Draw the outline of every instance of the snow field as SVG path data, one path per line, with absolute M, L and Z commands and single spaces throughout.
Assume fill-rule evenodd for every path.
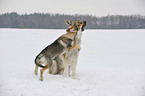
M 145 51 L 145 29 L 139 30 L 84 30 L 82 38 L 82 49 L 80 52 L 78 64 L 77 69 L 77 79 L 75 80 L 70 77 L 64 77 L 61 75 L 51 75 L 46 72 L 44 74 L 44 80 L 42 83 L 39 79 L 39 76 L 34 75 L 34 60 L 36 55 L 44 48 L 51 43 L 57 38 L 61 35 L 65 33 L 65 30 L 41 29 L 0 29 L 0 46 L 1 44 L 0 51 L 1 55 L 0 56 L 0 96 L 47 96 L 51 95 L 56 96 L 81 96 L 79 95 L 86 96 L 145 96 Z

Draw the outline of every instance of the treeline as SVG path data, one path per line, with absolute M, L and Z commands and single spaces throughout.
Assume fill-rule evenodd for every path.
M 67 28 L 66 24 L 64 22 L 65 19 L 74 20 L 78 19 L 79 20 L 87 21 L 87 28 L 90 29 L 145 29 L 145 16 L 137 15 L 129 15 L 125 16 L 119 15 L 110 15 L 102 17 L 98 17 L 89 15 L 73 15 L 55 14 L 48 14 L 40 13 L 28 14 L 24 14 L 20 15 L 14 12 L 10 13 L 8 13 L 2 14 L 0 16 L 0 28 L 37 28 L 54 29 L 62 29 Z

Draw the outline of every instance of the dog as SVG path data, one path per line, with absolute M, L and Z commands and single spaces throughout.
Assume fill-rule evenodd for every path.
M 69 74 L 69 77 L 72 70 L 72 75 L 73 79 L 76 79 L 76 68 L 78 59 L 79 51 L 80 50 L 78 50 L 74 48 L 70 50 L 63 54 L 64 56 L 65 63 L 64 64 L 64 72 L 63 74 L 66 78 Z M 80 47 L 81 43 L 81 39 L 82 33 L 84 30 L 86 26 L 86 21 L 81 21 L 83 22 L 76 20 L 78 21 L 73 21 L 65 20 L 65 22 L 67 25 L 67 26 L 71 28 L 73 25 L 78 25 L 82 24 L 82 26 L 79 26 L 77 30 L 77 33 L 74 39 L 74 45 L 76 45 Z M 69 30 L 70 29 L 66 30 L 69 31 Z
M 62 57 L 64 62 L 61 62 L 58 57 L 56 60 L 57 60 L 57 63 L 54 63 L 52 68 L 49 69 L 52 69 L 50 75 L 52 72 L 52 74 L 56 73 L 54 74 L 63 74 L 66 78 L 69 74 L 69 77 L 72 70 L 72 75 L 74 79 L 76 78 L 75 73 L 76 75 L 76 69 L 77 61 L 79 53 L 79 52 L 81 48 L 78 50 L 74 48 L 70 48 L 72 49 L 66 52 L 67 53 L 62 54 L 61 59 Z M 66 19 L 65 22 L 69 28 L 65 31 L 70 32 L 71 32 L 72 28 L 72 26 L 76 26 L 82 23 L 83 25 L 79 27 L 77 27 L 77 34 L 74 39 L 74 44 L 76 44 L 76 46 L 80 47 L 81 41 L 81 37 L 82 33 L 84 30 L 86 26 L 86 21 L 82 21 L 82 22 L 77 20 L 75 21 L 70 21 Z
M 61 55 L 67 52 L 68 50 L 79 49 L 80 49 L 80 47 L 76 45 L 73 44 L 75 44 L 74 41 L 76 34 L 77 36 L 78 29 L 79 27 L 83 25 L 83 24 L 80 23 L 80 24 L 72 26 L 67 29 L 67 33 L 61 36 L 51 44 L 44 49 L 36 56 L 35 60 L 35 64 L 36 64 L 34 73 L 37 75 L 38 73 L 38 67 L 39 67 L 43 68 L 40 71 L 40 80 L 43 81 L 43 75 L 44 71 L 50 68 L 53 68 L 53 63 L 58 65 L 61 62 L 65 62 L 62 59 L 62 57 L 65 55 Z M 51 73 L 50 70 L 49 72 Z M 43 65 L 44 64 L 46 65 Z

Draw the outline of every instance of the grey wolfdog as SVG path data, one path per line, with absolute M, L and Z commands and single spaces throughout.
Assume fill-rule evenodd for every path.
M 77 33 L 74 39 L 74 45 L 76 46 L 71 47 L 71 49 L 66 52 L 62 55 L 61 54 L 61 58 L 63 58 L 63 62 L 60 61 L 59 58 L 54 59 L 57 61 L 55 62 L 54 62 L 52 66 L 49 70 L 49 73 L 54 75 L 55 74 L 62 74 L 66 77 L 71 75 L 70 74 L 71 72 L 74 80 L 76 77 L 76 69 L 77 63 L 79 52 L 81 48 L 79 48 L 79 50 L 76 48 L 80 47 L 81 43 L 81 39 L 82 33 L 84 30 L 86 26 L 86 21 L 77 21 L 79 20 L 74 21 L 70 21 L 66 19 L 65 22 L 68 26 L 69 28 L 65 31 L 69 32 L 73 30 L 72 29 L 71 27 L 75 25 L 78 25 L 82 23 L 83 24 L 82 26 L 78 26 L 77 29 Z
M 76 48 L 80 49 L 78 48 L 81 48 L 75 45 L 74 44 L 74 39 L 78 31 L 77 31 L 80 26 L 83 26 L 83 23 L 80 23 L 80 24 L 72 26 L 73 27 L 70 27 L 67 33 L 61 36 L 51 44 L 44 49 L 36 56 L 35 63 L 36 64 L 35 71 L 36 76 L 38 73 L 38 67 L 39 67 L 43 68 L 40 71 L 40 80 L 43 80 L 43 74 L 46 69 L 51 68 L 52 64 L 53 64 L 53 60 L 56 60 L 54 59 L 59 58 L 60 63 L 62 61 L 63 63 L 63 61 L 60 56 L 65 53 L 70 49 Z M 44 63 L 45 65 L 45 66 L 43 65 Z M 71 28 L 71 32 L 70 30 Z

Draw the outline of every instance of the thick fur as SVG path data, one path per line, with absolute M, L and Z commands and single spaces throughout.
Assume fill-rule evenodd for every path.
M 76 77 L 76 68 L 78 59 L 79 51 L 80 50 L 78 50 L 74 48 L 75 49 L 72 49 L 65 53 L 65 57 L 64 61 L 65 59 L 64 67 L 64 71 L 63 75 L 66 76 L 70 75 L 70 74 L 72 70 L 72 76 L 74 80 Z M 82 23 L 83 25 L 82 26 L 78 26 L 78 31 L 75 37 L 74 41 L 74 45 L 80 46 L 81 44 L 81 42 L 82 30 L 83 32 L 86 25 L 86 21 L 80 22 L 82 21 L 77 21 L 76 20 L 75 25 L 78 25 Z M 72 22 L 71 24 L 72 21 L 70 21 L 66 20 L 66 24 L 69 26 L 72 26 Z
M 48 46 L 37 55 L 35 61 L 36 66 L 35 69 L 35 73 L 37 76 L 38 72 L 38 67 L 42 67 L 42 69 L 40 71 L 40 80 L 43 80 L 43 73 L 45 70 L 50 69 L 49 72 L 49 73 L 54 74 L 58 72 L 58 68 L 61 72 L 63 69 L 64 68 L 59 69 L 61 65 L 63 61 L 62 60 L 62 56 L 63 58 L 62 54 L 66 53 L 69 49 L 70 51 L 70 48 L 75 48 L 72 46 L 77 46 L 75 45 L 74 44 L 74 39 L 77 33 L 77 26 L 73 26 L 69 28 L 68 31 L 70 32 L 68 32 L 60 37 L 50 45 Z M 53 71 L 56 70 L 57 72 L 55 72 Z M 70 29 L 73 31 L 69 31 Z M 45 65 L 45 66 L 43 65 L 44 63 Z
M 76 78 L 75 73 L 76 75 L 76 71 L 77 61 L 80 49 L 81 49 L 80 47 L 81 43 L 81 39 L 82 31 L 84 31 L 86 25 L 86 21 L 80 22 L 82 21 L 73 21 L 65 20 L 65 22 L 68 26 L 69 28 L 65 31 L 70 32 L 71 32 L 74 25 L 75 26 L 76 26 L 77 33 L 74 39 L 74 45 L 76 46 L 74 46 L 70 48 L 69 48 L 68 52 L 67 52 L 62 55 L 61 55 L 63 62 L 58 62 L 56 63 L 58 64 L 54 63 L 54 67 L 52 68 L 53 70 L 52 69 L 51 71 L 53 75 L 53 73 L 58 74 L 62 74 L 62 72 L 64 76 L 68 76 L 69 74 L 69 77 L 71 72 L 74 79 Z M 83 25 L 79 26 L 79 25 L 83 23 Z M 58 57 L 56 60 L 59 59 Z M 79 49 L 79 50 L 77 49 L 78 47 Z M 58 69 L 56 70 L 53 69 Z M 59 67 L 60 66 L 62 67 Z

